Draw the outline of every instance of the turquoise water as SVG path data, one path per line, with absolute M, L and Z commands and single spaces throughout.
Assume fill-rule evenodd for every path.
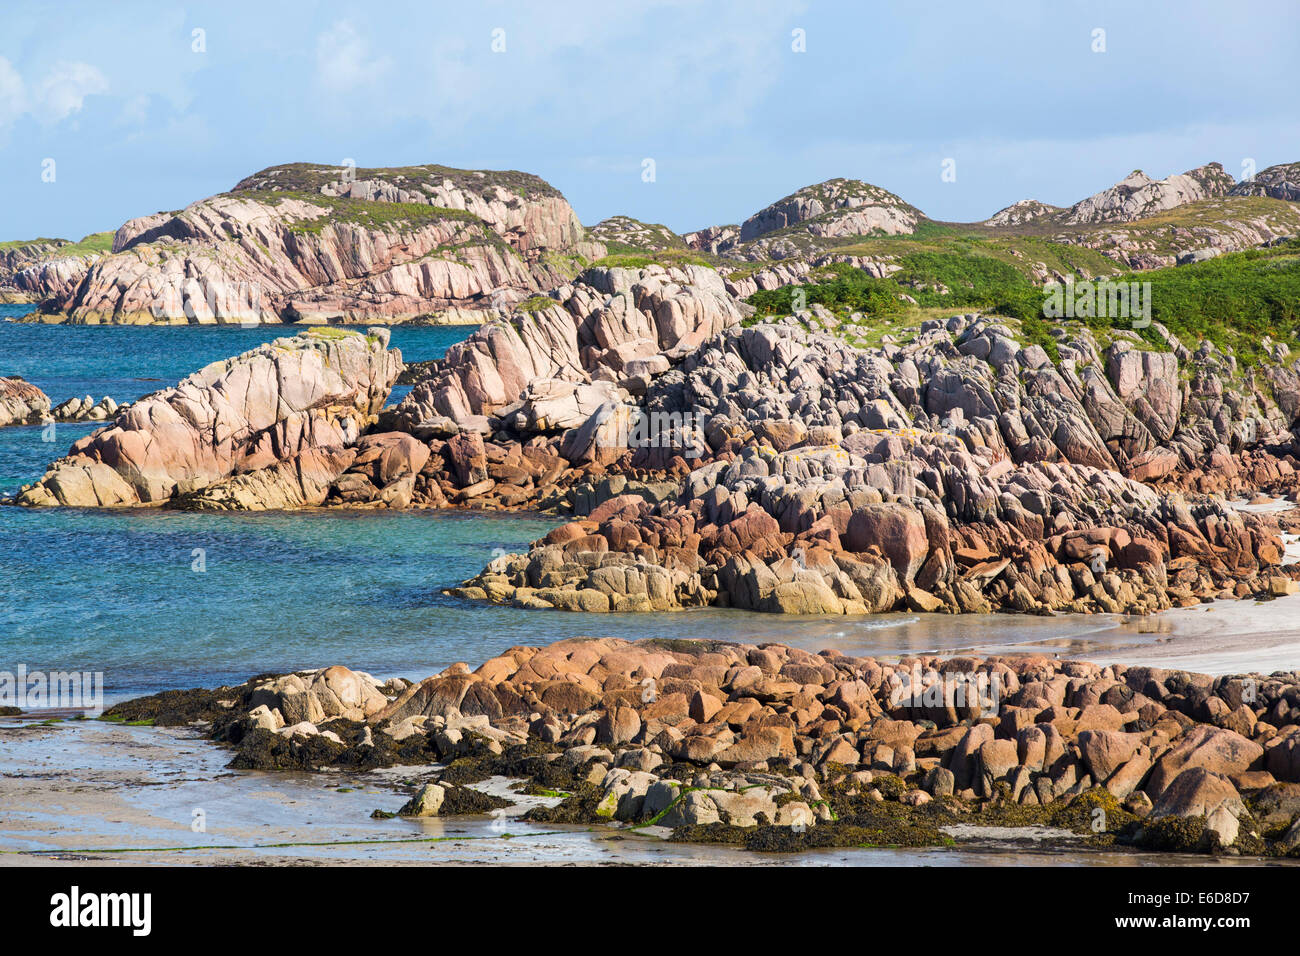
M 90 394 L 97 400 L 106 394 L 121 403 L 174 384 L 202 366 L 296 332 L 292 326 L 223 327 L 219 326 L 165 327 L 20 324 L 3 321 L 30 313 L 30 306 L 0 304 L 0 375 L 19 375 L 42 388 L 56 405 L 68 398 Z M 399 349 L 408 363 L 441 357 L 448 346 L 467 337 L 473 326 L 397 326 L 392 329 L 390 345 Z M 402 397 L 410 387 L 394 389 L 394 398 Z
M 711 609 L 658 615 L 582 615 L 485 606 L 447 597 L 440 592 L 481 570 L 496 549 L 519 550 L 557 522 L 540 516 L 434 512 L 326 512 L 238 515 L 142 511 L 30 510 L 0 507 L 0 670 L 101 670 L 110 699 L 172 687 L 210 686 L 262 673 L 340 663 L 386 676 L 422 677 L 460 659 L 474 665 L 514 644 L 542 644 L 565 637 L 594 634 L 627 637 L 715 637 L 737 640 L 781 640 L 816 650 L 834 645 L 847 653 L 900 653 L 1086 637 L 1110 627 L 1105 619 L 1064 620 L 887 615 L 858 618 L 795 618 Z M 126 401 L 175 381 L 192 370 L 283 333 L 285 329 L 68 327 L 0 322 L 0 374 L 19 374 L 44 388 L 54 401 L 88 392 Z M 0 490 L 9 492 L 41 475 L 47 463 L 94 426 L 58 426 L 56 442 L 44 442 L 40 427 L 0 428 Z M 468 328 L 395 328 L 392 339 L 409 361 L 437 357 Z
M 181 327 L 94 326 L 19 324 L 3 320 L 28 314 L 30 306 L 0 304 L 0 376 L 18 375 L 43 389 L 55 405 L 69 398 L 90 395 L 96 400 L 108 395 L 121 404 L 174 384 L 206 364 L 241 353 L 280 336 L 295 334 L 291 326 L 262 326 L 250 328 L 205 326 Z M 0 494 L 12 493 L 19 485 L 42 475 L 45 465 L 97 425 L 58 425 L 52 431 L 37 427 L 0 428 Z M 394 327 L 391 342 L 409 363 L 441 357 L 448 346 L 466 337 L 473 327 L 457 326 Z M 410 386 L 394 387 L 390 401 L 397 401 L 409 391 Z

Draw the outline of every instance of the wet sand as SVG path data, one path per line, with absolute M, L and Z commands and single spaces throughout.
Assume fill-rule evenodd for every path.
M 1148 619 L 1131 619 L 1118 625 L 1115 645 L 1079 656 L 1102 663 L 1143 664 L 1219 675 L 1224 674 L 1300 670 L 1300 593 L 1264 602 L 1250 600 L 1222 601 L 1196 607 L 1172 610 Z
M 955 832 L 956 849 L 837 849 L 795 854 L 755 854 L 731 848 L 667 843 L 658 834 L 603 828 L 537 826 L 516 818 L 530 806 L 552 800 L 511 795 L 521 803 L 498 817 L 371 820 L 372 809 L 396 810 L 407 798 L 396 790 L 402 779 L 419 780 L 430 773 L 430 768 L 398 768 L 367 774 L 274 774 L 225 770 L 229 752 L 186 731 L 75 721 L 47 725 L 8 718 L 0 724 L 0 863 L 8 865 L 263 865 L 267 864 L 500 865 L 855 865 L 859 866 L 1066 865 L 1232 865 L 1241 861 L 1084 849 L 1073 834 L 1048 830 Z M 507 794 L 509 782 L 497 777 L 483 786 Z M 204 831 L 193 830 L 196 811 L 202 811 Z

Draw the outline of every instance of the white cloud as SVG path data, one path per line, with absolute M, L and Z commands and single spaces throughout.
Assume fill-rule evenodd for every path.
M 6 128 L 25 115 L 29 115 L 44 123 L 56 123 L 81 110 L 87 96 L 105 94 L 109 88 L 107 80 L 97 68 L 84 62 L 61 62 L 29 85 L 8 59 L 0 56 L 0 131 Z
M 83 62 L 62 62 L 31 86 L 32 113 L 45 122 L 58 122 L 81 110 L 87 96 L 105 94 L 109 88 L 108 81 L 96 67 Z
M 636 163 L 651 150 L 661 154 L 691 136 L 740 129 L 753 120 L 786 72 L 804 65 L 791 48 L 792 32 L 807 5 L 789 0 L 729 0 L 716 6 L 702 6 L 691 0 L 629 0 L 611 17 L 607 0 L 571 0 L 562 19 L 545 5 L 514 5 L 487 19 L 473 8 L 417 14 L 397 42 L 403 50 L 419 49 L 419 55 L 402 57 L 400 70 L 374 52 L 364 27 L 342 19 L 317 37 L 315 79 L 320 87 L 339 92 L 366 88 L 366 113 L 369 122 L 421 121 L 441 139 L 479 133 L 490 123 L 521 137 L 564 129 L 577 138 L 597 137 L 604 146 L 617 140 L 619 152 L 631 147 Z M 494 29 L 505 30 L 505 52 L 493 52 Z M 338 115 L 332 102 L 317 103 L 323 117 Z
M 371 85 L 388 72 L 392 64 L 390 59 L 384 56 L 372 57 L 369 41 L 359 33 L 349 20 L 340 20 L 317 38 L 316 48 L 317 78 L 321 85 L 327 89 L 341 92 Z

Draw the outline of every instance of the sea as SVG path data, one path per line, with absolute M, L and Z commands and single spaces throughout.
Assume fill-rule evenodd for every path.
M 450 597 L 443 591 L 479 571 L 499 548 L 519 551 L 564 519 L 555 516 L 447 511 L 392 512 L 324 510 L 297 513 L 193 514 L 167 510 L 28 509 L 0 505 L 0 673 L 71 671 L 100 674 L 106 703 L 157 691 L 237 683 L 255 675 L 341 664 L 382 677 L 422 678 L 460 660 L 473 666 L 513 645 L 538 645 L 576 636 L 709 638 L 878 655 L 1032 652 L 1064 656 L 1119 640 L 1120 622 L 1105 615 L 1053 617 L 898 614 L 801 618 L 716 608 L 642 615 L 589 615 L 491 606 Z M 39 714 L 0 722 L 0 854 L 11 860 L 130 860 L 157 864 L 270 862 L 410 864 L 465 862 L 532 865 L 546 863 L 872 865 L 1169 865 L 1176 860 L 1160 854 L 1088 849 L 1067 832 L 1036 828 L 959 835 L 953 848 L 818 850 L 771 856 L 578 826 L 543 826 L 518 819 L 530 799 L 502 790 L 519 803 L 505 830 L 485 817 L 375 819 L 371 809 L 397 809 L 418 767 L 349 776 L 229 771 L 229 754 L 192 730 L 121 726 L 95 721 L 49 719 Z M 0 375 L 22 375 L 58 403 L 74 395 L 128 402 L 174 383 L 203 366 L 293 331 L 292 327 L 89 327 L 16 323 L 26 307 L 0 306 Z M 0 497 L 32 481 L 94 425 L 0 428 Z M 435 359 L 473 330 L 467 327 L 395 327 L 391 338 L 408 362 Z M 207 822 L 200 833 L 192 824 L 198 811 Z
M 514 645 L 538 645 L 576 636 L 701 638 L 793 644 L 814 651 L 832 647 L 849 654 L 982 653 L 1012 649 L 1054 653 L 1102 638 L 1116 623 L 1106 616 L 1039 618 L 993 615 L 982 617 L 898 613 L 847 617 L 791 617 L 717 608 L 644 614 L 591 615 L 491 606 L 448 596 L 443 591 L 476 574 L 499 548 L 517 552 L 564 520 L 555 516 L 447 511 L 316 510 L 302 513 L 196 514 L 167 510 L 28 509 L 4 505 L 0 510 L 0 672 L 72 670 L 101 673 L 108 702 L 155 691 L 241 682 L 253 675 L 341 664 L 380 676 L 422 678 L 460 660 L 474 666 Z M 73 396 L 131 401 L 177 382 L 207 364 L 294 332 L 293 326 L 227 327 L 72 326 L 14 322 L 30 308 L 0 304 L 0 375 L 19 375 L 42 388 L 55 404 Z M 11 495 L 97 425 L 0 427 L 0 495 Z M 396 326 L 390 340 L 408 362 L 435 359 L 474 330 L 467 326 Z

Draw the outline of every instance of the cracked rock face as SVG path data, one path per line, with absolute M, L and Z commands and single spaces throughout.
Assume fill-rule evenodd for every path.
M 353 444 L 383 404 L 401 368 L 400 352 L 387 349 L 387 330 L 375 329 L 366 335 L 332 330 L 313 330 L 292 338 L 281 338 L 239 356 L 207 366 L 177 385 L 139 400 L 107 426 L 74 443 L 67 457 L 55 461 L 42 480 L 20 492 L 18 504 L 88 506 L 160 505 L 193 495 L 202 507 L 287 507 L 321 502 L 330 482 L 351 464 Z
M 1181 385 L 1179 353 L 1139 350 L 1122 338 L 1102 353 L 1086 330 L 1061 344 L 1058 369 L 1037 346 L 1022 346 L 998 323 L 971 315 L 929 322 L 909 345 L 857 350 L 831 337 L 780 324 L 727 330 L 657 377 L 639 403 L 646 413 L 688 416 L 701 422 L 710 453 L 685 475 L 677 496 L 653 501 L 630 494 L 599 503 L 586 520 L 558 529 L 524 555 L 501 557 L 458 593 L 531 607 L 625 611 L 715 604 L 789 613 L 858 613 L 899 609 L 985 612 L 998 606 L 1022 611 L 1157 610 L 1266 574 L 1282 562 L 1278 529 L 1268 518 L 1227 508 L 1220 499 L 1153 488 L 1150 483 L 1194 477 L 1207 490 L 1251 479 L 1232 458 L 1244 421 L 1284 442 L 1296 409 L 1295 369 L 1276 370 L 1276 398 L 1224 388 L 1231 366 L 1210 347 L 1181 356 L 1196 371 Z

